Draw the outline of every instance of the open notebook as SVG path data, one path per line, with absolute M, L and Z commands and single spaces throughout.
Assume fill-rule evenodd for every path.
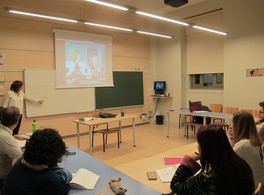
M 92 172 L 86 169 L 80 168 L 73 176 L 73 178 L 70 184 L 72 188 L 87 189 L 94 189 L 94 188 L 96 184 L 99 179 L 100 176 L 95 174 Z
M 172 179 L 176 171 L 180 164 L 175 165 L 177 166 L 172 167 L 168 167 L 161 169 L 157 169 L 155 170 L 158 176 L 161 181 L 161 182 L 165 183 L 166 182 L 171 182 Z

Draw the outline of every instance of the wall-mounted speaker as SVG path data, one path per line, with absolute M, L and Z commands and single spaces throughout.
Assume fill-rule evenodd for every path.
M 164 3 L 173 7 L 179 7 L 183 5 L 188 3 L 188 0 L 164 0 Z

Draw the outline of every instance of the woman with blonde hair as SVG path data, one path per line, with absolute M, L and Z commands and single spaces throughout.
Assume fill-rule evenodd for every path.
M 254 118 L 253 117 L 250 113 L 243 111 L 239 111 L 241 112 L 236 112 L 233 116 L 232 123 L 228 131 L 229 134 L 231 138 L 231 143 L 235 152 L 248 163 L 252 170 L 254 178 L 255 183 L 255 187 L 257 187 L 259 183 L 264 183 L 264 169 L 263 158 L 262 141 L 257 131 Z

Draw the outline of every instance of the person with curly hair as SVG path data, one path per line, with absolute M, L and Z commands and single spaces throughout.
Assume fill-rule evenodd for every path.
M 226 134 L 222 127 L 212 124 L 213 125 L 202 126 L 198 131 L 197 136 L 199 155 L 194 154 L 192 155 L 185 155 L 181 164 L 172 179 L 170 186 L 172 191 L 178 195 L 187 195 L 191 194 L 200 195 L 231 195 L 235 194 L 244 195 L 252 195 L 254 192 L 254 181 L 252 172 L 248 164 L 240 157 L 235 153 L 230 144 Z M 201 166 L 195 161 L 200 160 Z M 197 172 L 201 167 L 201 171 L 197 173 Z
M 57 131 L 53 129 L 46 129 L 42 130 L 39 130 L 31 136 L 25 147 L 25 151 L 22 158 L 18 160 L 9 173 L 5 181 L 3 189 L 3 195 L 48 195 L 65 195 L 69 193 L 70 187 L 69 183 L 72 178 L 72 174 L 68 171 L 58 166 L 57 163 L 61 161 L 63 156 L 68 154 L 65 144 L 61 137 Z

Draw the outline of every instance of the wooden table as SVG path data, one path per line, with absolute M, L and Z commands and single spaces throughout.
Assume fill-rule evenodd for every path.
M 138 116 L 134 115 L 126 114 L 123 116 L 121 116 L 120 114 L 113 118 L 97 118 L 94 120 L 84 121 L 76 120 L 72 121 L 75 122 L 77 126 L 77 140 L 78 148 L 80 148 L 80 138 L 79 125 L 84 125 L 88 126 L 89 132 L 89 148 L 91 156 L 92 154 L 92 130 L 93 126 L 98 125 L 105 123 L 108 123 L 118 121 L 119 123 L 120 133 L 122 129 L 121 121 L 124 120 L 130 119 L 132 120 L 133 132 L 133 146 L 136 147 L 135 138 L 135 118 Z M 121 132 L 120 134 L 120 143 L 121 141 Z
M 156 180 L 148 180 L 147 176 L 147 172 L 149 171 L 153 171 L 156 169 L 160 169 L 173 166 L 175 165 L 165 165 L 164 162 L 164 158 L 169 157 L 182 157 L 186 154 L 191 154 L 198 151 L 197 146 L 197 142 L 190 144 L 170 150 L 166 152 L 154 155 L 146 158 L 121 165 L 114 167 L 118 170 L 133 178 L 146 185 L 162 193 L 168 193 L 171 191 L 170 188 L 170 183 L 162 183 L 159 178 Z

